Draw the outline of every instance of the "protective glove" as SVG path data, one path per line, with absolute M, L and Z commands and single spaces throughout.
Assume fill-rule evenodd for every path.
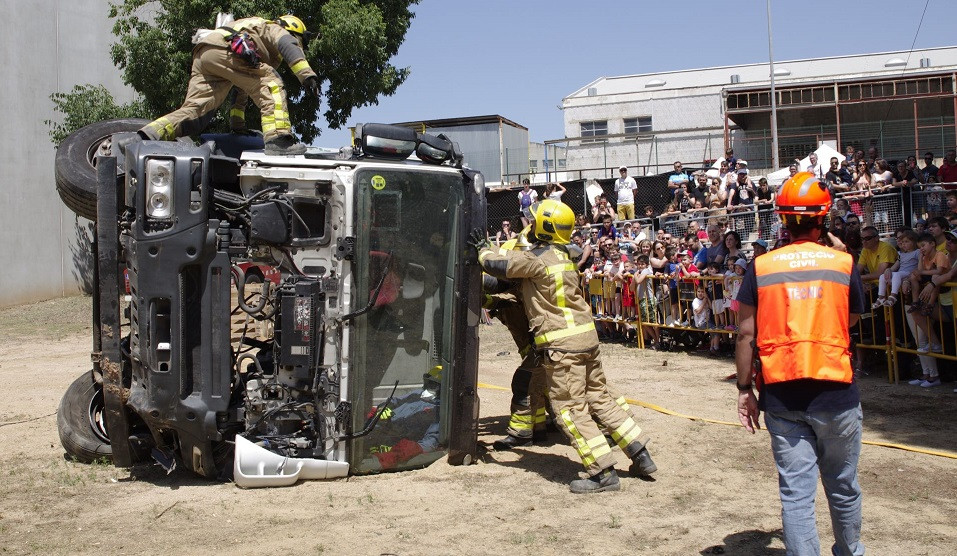
M 303 82 L 303 86 L 307 92 L 313 96 L 319 97 L 320 93 L 320 87 L 318 78 L 315 76 L 310 76 Z
M 395 468 L 398 462 L 398 455 L 393 451 L 388 452 L 375 454 L 375 456 L 378 460 L 382 470 Z
M 398 462 L 404 462 L 424 452 L 419 443 L 406 439 L 401 439 L 393 448 L 389 453 L 395 454 Z
M 478 251 L 480 251 L 490 246 L 491 244 L 487 237 L 485 231 L 480 228 L 474 228 L 470 234 L 467 243 L 472 246 Z

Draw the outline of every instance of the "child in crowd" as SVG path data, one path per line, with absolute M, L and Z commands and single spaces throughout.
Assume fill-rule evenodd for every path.
M 592 308 L 592 312 L 597 318 L 602 318 L 604 305 L 603 300 L 603 276 L 600 270 L 604 267 L 604 262 L 600 254 L 596 254 L 594 264 L 586 269 L 584 275 L 587 282 Z
M 624 263 L 624 272 L 616 277 L 620 284 L 621 296 L 622 318 L 626 321 L 635 321 L 635 298 L 634 277 L 636 269 L 634 263 L 629 261 Z
M 739 258 L 732 263 L 732 275 L 726 277 L 725 282 L 725 290 L 727 303 L 725 308 L 732 312 L 728 317 L 729 324 L 724 329 L 732 331 L 737 330 L 737 316 L 738 306 L 737 295 L 740 288 L 742 279 L 745 273 L 747 266 L 747 262 L 744 258 Z M 730 323 L 733 319 L 734 323 Z
M 687 326 L 691 321 L 691 307 L 687 304 L 695 298 L 694 289 L 698 284 L 698 280 L 690 280 L 690 278 L 700 276 L 698 269 L 692 262 L 693 254 L 689 251 L 681 251 L 678 264 L 672 265 L 672 277 L 676 282 L 677 290 L 671 300 L 672 304 L 672 314 L 676 315 L 672 326 Z
M 711 303 L 707 295 L 706 289 L 700 285 L 695 288 L 695 297 L 692 303 L 692 311 L 694 316 L 693 323 L 695 328 L 704 329 L 708 328 L 711 315 Z
M 620 279 L 621 275 L 624 271 L 624 263 L 619 252 L 616 250 L 611 253 L 606 261 L 603 271 L 604 277 L 605 316 L 616 320 L 620 317 L 621 297 L 621 284 Z
M 917 267 L 921 253 L 917 250 L 918 234 L 911 229 L 901 231 L 897 241 L 899 250 L 898 260 L 879 277 L 878 297 L 872 305 L 872 309 L 877 309 L 882 306 L 891 307 L 895 305 L 898 299 L 898 295 L 902 281 L 908 278 Z M 890 294 L 886 296 L 888 283 L 890 283 Z
M 918 246 L 920 254 L 919 262 L 909 277 L 909 289 L 913 303 L 908 313 L 919 313 L 924 316 L 932 314 L 937 295 L 936 290 L 928 301 L 921 301 L 918 296 L 925 285 L 931 281 L 932 277 L 945 271 L 949 268 L 946 258 L 946 254 L 936 250 L 936 242 L 932 234 L 926 233 L 918 237 Z
M 694 324 L 696 328 L 705 329 L 709 328 L 712 311 L 712 303 L 709 298 L 705 287 L 702 285 L 696 288 L 696 297 L 692 303 L 692 307 L 694 315 Z M 720 347 L 720 336 L 715 333 L 711 333 L 709 351 L 710 355 L 718 355 Z
M 649 256 L 645 255 L 638 255 L 636 262 L 637 271 L 634 278 L 635 293 L 637 298 L 640 317 L 642 323 L 651 323 L 656 324 L 658 320 L 653 278 L 654 274 L 650 266 Z M 657 347 L 660 340 L 658 326 L 642 326 L 643 333 L 647 342 L 651 340 L 653 347 Z
M 712 289 L 710 297 L 711 299 L 711 307 L 715 328 L 723 330 L 726 324 L 725 319 L 725 312 L 726 304 L 724 298 L 724 278 L 710 281 L 707 283 Z M 717 277 L 722 277 L 719 263 L 709 263 L 710 274 Z

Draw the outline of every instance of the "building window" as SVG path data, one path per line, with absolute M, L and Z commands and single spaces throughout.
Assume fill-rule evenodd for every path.
M 608 135 L 608 128 L 607 121 L 593 121 L 589 122 L 580 122 L 580 131 L 581 137 L 592 137 Z M 593 140 L 589 141 L 583 141 L 583 143 L 588 142 L 597 142 L 597 140 Z
M 536 168 L 538 167 L 537 160 L 530 160 L 529 163 L 529 167 L 532 168 Z
M 624 119 L 624 133 L 629 134 L 633 134 L 643 132 L 647 132 L 652 130 L 652 119 L 649 115 L 645 117 L 627 118 Z
M 566 159 L 559 159 L 557 162 L 557 167 L 562 169 L 566 168 Z

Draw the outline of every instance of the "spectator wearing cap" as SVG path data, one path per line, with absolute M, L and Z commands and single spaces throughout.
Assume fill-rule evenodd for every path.
M 860 235 L 863 245 L 858 261 L 858 268 L 863 282 L 876 281 L 884 271 L 897 261 L 897 252 L 891 245 L 880 240 L 877 228 L 873 226 L 866 226 L 861 231 Z
M 768 244 L 764 239 L 759 239 L 752 242 L 753 254 L 752 261 L 756 258 L 768 252 Z
M 684 190 L 685 186 L 691 181 L 688 175 L 684 170 L 681 161 L 676 161 L 673 166 L 675 170 L 668 176 L 668 188 L 672 191 L 672 195 L 676 196 L 679 192 Z
M 730 186 L 728 192 L 727 208 L 730 210 L 742 210 L 754 204 L 754 195 L 753 186 L 750 180 L 748 168 L 738 168 L 736 171 L 737 175 L 737 179 L 735 183 Z
M 634 179 L 628 175 L 627 167 L 619 166 L 619 177 L 615 184 L 615 188 L 617 195 L 617 216 L 619 220 L 632 220 L 635 218 L 634 191 L 638 188 Z

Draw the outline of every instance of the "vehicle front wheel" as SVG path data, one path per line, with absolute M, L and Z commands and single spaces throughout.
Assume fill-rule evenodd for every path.
M 69 456 L 82 463 L 90 463 L 103 459 L 112 460 L 112 451 L 104 420 L 104 401 L 102 387 L 93 380 L 92 373 L 86 372 L 73 382 L 62 397 L 57 414 L 58 433 L 63 447 Z

